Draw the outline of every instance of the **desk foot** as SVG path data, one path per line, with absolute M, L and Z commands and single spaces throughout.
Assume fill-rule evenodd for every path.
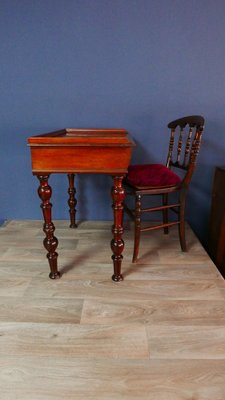
M 120 273 L 120 275 L 115 275 L 114 273 L 112 276 L 112 279 L 114 282 L 118 282 L 123 281 L 123 277 Z
M 60 272 L 56 271 L 58 272 L 50 272 L 49 277 L 51 279 L 57 279 L 61 278 L 61 276 Z
M 121 273 L 121 267 L 123 256 L 121 255 L 117 256 L 113 255 L 112 258 L 114 266 L 114 274 L 112 275 L 112 279 L 114 282 L 118 282 L 123 281 L 123 277 Z M 114 241 L 112 239 L 111 245 L 113 249 L 113 247 Z M 123 249 L 124 245 L 122 242 L 122 247 Z
M 122 254 L 124 247 L 124 242 L 122 238 L 123 232 L 124 231 L 123 226 L 123 201 L 125 196 L 125 192 L 122 186 L 122 182 L 123 176 L 114 177 L 114 185 L 112 189 L 113 208 L 114 214 L 114 223 L 112 227 L 113 238 L 111 242 L 111 248 L 113 252 L 112 258 L 114 266 L 114 273 L 112 277 L 113 281 L 118 282 L 123 280 L 121 273 L 121 266 L 123 257 Z
M 78 227 L 78 225 L 76 224 L 70 224 L 70 228 L 74 229 Z
M 69 198 L 68 203 L 69 207 L 70 219 L 70 228 L 77 228 L 76 219 L 76 207 L 77 201 L 75 196 L 76 194 L 76 190 L 74 184 L 75 174 L 72 173 L 67 175 L 68 176 L 69 186 L 68 190 Z

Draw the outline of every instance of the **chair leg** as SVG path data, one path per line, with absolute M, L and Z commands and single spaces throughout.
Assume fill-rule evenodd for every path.
M 168 223 L 168 209 L 166 208 L 167 209 L 163 209 L 162 214 L 163 212 L 163 222 L 164 224 Z M 168 205 L 168 194 L 166 193 L 162 195 L 163 201 L 163 206 Z M 169 229 L 168 227 L 164 227 L 164 234 L 168 234 L 169 233 Z
M 132 261 L 133 263 L 137 262 L 138 255 L 139 249 L 140 240 L 141 218 L 141 195 L 136 195 L 135 202 L 135 225 L 134 240 L 134 244 L 133 257 Z
M 179 216 L 179 220 L 180 222 L 178 226 L 179 230 L 179 236 L 181 248 L 183 252 L 186 252 L 187 250 L 185 235 L 185 211 L 186 195 L 186 191 L 182 191 L 180 195 L 180 199 Z

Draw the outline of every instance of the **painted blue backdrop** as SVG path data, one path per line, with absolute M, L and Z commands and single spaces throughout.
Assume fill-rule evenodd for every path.
M 0 135 L 1 139 L 0 158 L 0 219 L 42 219 L 39 199 L 36 192 L 38 181 L 32 176 L 29 150 L 26 144 L 27 136 L 67 127 L 120 127 L 128 130 L 137 143 L 132 162 L 164 162 L 168 142 L 166 126 L 170 120 L 189 114 L 201 114 L 205 116 L 206 126 L 198 165 L 189 196 L 188 219 L 201 240 L 206 244 L 212 184 L 215 165 L 225 165 L 225 100 L 225 0 L 28 0 L 1 0 L 0 5 L 0 78 Z M 77 179 L 78 201 L 78 219 L 111 219 L 110 177 L 102 176 L 91 177 L 82 175 Z M 58 219 L 68 218 L 67 193 L 67 178 L 62 175 L 51 177 L 50 182 L 54 188 L 53 201 L 53 218 Z

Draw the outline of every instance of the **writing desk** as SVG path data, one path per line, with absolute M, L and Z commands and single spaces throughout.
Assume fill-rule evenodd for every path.
M 50 201 L 52 193 L 52 189 L 48 182 L 50 174 L 55 173 L 66 173 L 69 179 L 68 200 L 70 215 L 70 227 L 76 227 L 76 190 L 74 186 L 74 177 L 76 173 L 97 173 L 110 174 L 113 179 L 112 193 L 114 221 L 112 228 L 113 237 L 111 241 L 112 257 L 114 269 L 112 279 L 117 282 L 123 279 L 121 272 L 122 254 L 124 247 L 124 242 L 122 238 L 123 232 L 123 202 L 125 194 L 122 184 L 123 178 L 127 172 L 127 169 L 130 162 L 132 150 L 134 143 L 128 136 L 127 131 L 120 129 L 65 129 L 57 131 L 51 132 L 44 134 L 29 137 L 28 142 L 31 152 L 32 172 L 39 180 L 40 184 L 38 189 L 44 221 L 43 229 L 45 236 L 43 243 L 47 251 L 47 256 L 50 268 L 49 278 L 54 279 L 61 277 L 57 265 L 57 259 L 58 255 L 56 251 L 58 244 L 58 240 L 54 234 L 55 228 L 52 219 L 52 205 Z

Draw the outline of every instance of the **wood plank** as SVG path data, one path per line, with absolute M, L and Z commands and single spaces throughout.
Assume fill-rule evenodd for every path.
M 107 299 L 99 300 L 93 299 L 84 301 L 81 318 L 81 323 L 98 324 L 107 324 L 136 323 L 140 323 L 148 325 L 161 324 L 166 326 L 171 325 L 175 326 L 180 325 L 184 326 L 189 325 L 204 326 L 225 325 L 225 301 L 221 300 L 218 301 L 214 300 L 210 301 L 206 300 L 154 300 L 150 301 L 148 300 L 140 302 L 123 299 L 122 302 L 119 297 L 116 299 Z
M 61 324 L 68 323 L 75 324 L 80 323 L 81 314 L 83 303 L 83 299 L 55 299 L 43 298 L 39 299 L 30 297 L 29 302 L 25 297 L 20 298 L 8 297 L 4 297 L 0 296 L 0 322 L 23 322 L 46 323 L 57 323 Z
M 0 302 L 1 300 L 1 296 L 18 297 L 22 297 L 24 294 L 30 283 L 31 279 L 30 277 L 22 277 L 24 276 L 18 277 L 19 276 L 13 277 L 6 277 L 2 276 L 0 280 Z
M 97 360 L 89 360 L 66 357 L 41 357 L 34 355 L 30 357 L 21 357 L 6 356 L 1 362 L 1 400 L 10 400 L 19 399 L 28 400 L 32 399 L 39 400 L 60 400 L 65 399 L 72 400 L 76 399 L 81 400 L 91 399 L 106 400 L 135 400 L 139 398 L 145 400 L 224 400 L 225 386 L 225 360 L 219 360 Z
M 68 358 L 72 357 L 89 358 L 99 358 L 144 359 L 149 358 L 149 351 L 146 331 L 144 326 L 140 325 L 100 326 L 72 324 L 64 324 L 22 323 L 5 323 L 0 325 L 0 336 L 1 340 L 0 355 L 2 357 L 9 355 L 19 356 L 23 355 L 25 357 L 33 354 L 37 354 L 43 357 L 58 356 L 67 354 Z
M 196 300 L 206 300 L 210 301 L 219 300 L 223 300 L 223 296 L 218 288 L 216 280 L 180 281 L 171 280 L 165 281 L 161 280 L 143 281 L 126 280 L 118 284 L 111 281 L 109 277 L 105 280 L 97 280 L 85 279 L 76 279 L 67 274 L 59 280 L 53 282 L 45 278 L 39 277 L 32 278 L 29 286 L 24 295 L 29 298 L 29 296 L 43 298 L 48 292 L 48 297 L 61 298 L 78 298 L 89 299 L 118 298 L 122 301 L 124 299 L 134 300 L 138 302 L 145 300 L 157 299 Z
M 147 327 L 150 350 L 150 357 L 160 359 L 225 359 L 225 326 L 183 326 L 157 326 L 152 325 Z

